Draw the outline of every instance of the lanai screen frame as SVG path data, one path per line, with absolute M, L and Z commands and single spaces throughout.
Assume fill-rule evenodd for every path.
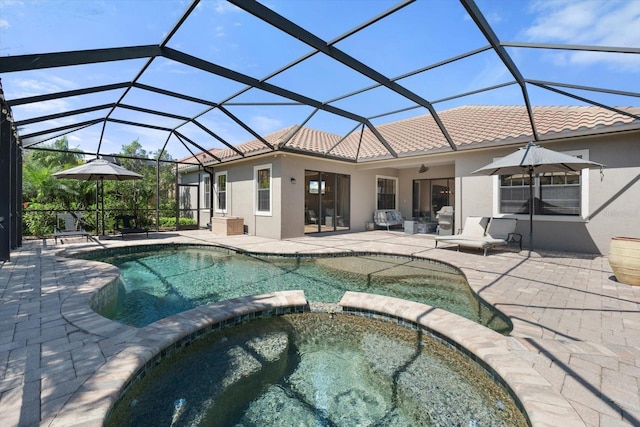
M 234 5 L 265 23 L 309 46 L 309 52 L 281 68 L 259 79 L 169 47 L 169 42 L 199 5 L 201 0 L 193 0 L 175 24 L 158 44 L 0 57 L 0 74 L 97 63 L 141 59 L 146 61 L 132 80 L 18 99 L 2 99 L 3 123 L 7 123 L 0 134 L 0 151 L 9 155 L 3 159 L 11 176 L 0 188 L 0 195 L 11 195 L 9 203 L 0 207 L 0 217 L 11 218 L 10 233 L 1 231 L 0 248 L 14 248 L 21 244 L 21 172 L 21 153 L 23 149 L 42 149 L 41 144 L 91 126 L 102 125 L 97 151 L 80 151 L 86 156 L 97 157 L 114 154 L 101 151 L 103 136 L 108 123 L 152 129 L 168 133 L 160 154 L 166 151 L 170 140 L 175 140 L 192 155 L 187 164 L 197 166 L 207 171 L 224 161 L 198 142 L 186 136 L 180 129 L 188 124 L 194 125 L 242 158 L 246 155 L 198 119 L 215 108 L 262 143 L 267 150 L 298 151 L 284 143 L 276 148 L 256 130 L 229 110 L 235 99 L 248 90 L 257 89 L 286 99 L 285 104 L 310 106 L 313 112 L 299 126 L 301 127 L 319 110 L 355 122 L 351 134 L 367 127 L 392 158 L 399 156 L 371 121 L 400 113 L 396 110 L 367 117 L 333 106 L 337 102 L 382 87 L 410 101 L 414 106 L 403 109 L 430 113 L 452 152 L 457 150 L 457 146 L 433 105 L 513 85 L 520 89 L 523 104 L 527 111 L 533 140 L 539 141 L 528 88 L 535 87 L 574 99 L 578 102 L 599 107 L 640 120 L 638 116 L 579 93 L 619 95 L 640 98 L 640 93 L 528 78 L 512 59 L 506 48 L 640 54 L 640 48 L 538 43 L 510 42 L 501 40 L 473 0 L 459 0 L 462 6 L 487 41 L 486 45 L 395 77 L 388 77 L 336 47 L 338 43 L 400 11 L 416 0 L 405 0 L 328 42 L 262 4 L 248 0 L 228 0 Z M 494 52 L 513 80 L 440 99 L 428 100 L 400 84 L 402 80 L 488 51 Z M 323 55 L 373 81 L 373 85 L 327 100 L 318 100 L 273 84 L 268 81 L 318 54 Z M 243 89 L 224 99 L 215 101 L 141 83 L 140 79 L 157 58 L 164 58 L 244 85 Z M 14 121 L 11 107 L 108 91 L 123 88 L 123 93 L 111 103 L 92 105 L 84 108 Z M 133 88 L 203 105 L 199 113 L 187 116 L 156 108 L 126 104 L 123 99 Z M 26 134 L 19 132 L 22 126 L 81 115 L 106 110 L 101 117 Z M 125 120 L 113 117 L 115 111 L 134 111 L 177 120 L 182 123 L 173 127 L 152 125 L 133 120 Z M 336 156 L 329 151 L 312 155 L 358 163 L 360 158 L 347 159 Z M 207 159 L 205 166 L 201 156 L 195 156 L 196 152 L 204 153 Z M 263 106 L 268 104 L 255 102 L 248 105 Z M 6 257 L 3 249 L 0 253 L 0 260 Z

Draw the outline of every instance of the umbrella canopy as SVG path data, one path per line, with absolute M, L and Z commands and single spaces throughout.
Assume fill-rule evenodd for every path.
M 97 159 L 76 167 L 52 174 L 53 176 L 60 179 L 93 180 L 116 180 L 120 181 L 124 180 L 143 179 L 142 175 L 115 164 L 102 159 Z
M 98 192 L 101 200 L 102 222 L 102 235 L 105 236 L 104 205 L 104 180 L 115 180 L 119 181 L 141 179 L 144 177 L 137 173 L 103 159 L 97 159 L 75 167 L 60 172 L 54 173 L 53 176 L 59 179 L 70 179 L 92 181 L 100 181 Z M 96 203 L 96 223 L 98 223 L 98 209 Z
M 529 205 L 530 227 L 529 243 L 531 250 L 533 243 L 533 209 L 535 196 L 533 190 L 533 177 L 535 173 L 579 171 L 586 168 L 603 168 L 604 165 L 541 147 L 530 141 L 526 146 L 471 173 L 477 175 L 504 175 L 525 174 L 529 175 L 530 200 Z

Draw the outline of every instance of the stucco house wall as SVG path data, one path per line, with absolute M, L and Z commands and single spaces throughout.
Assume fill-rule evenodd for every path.
M 251 159 L 236 163 L 224 164 L 213 169 L 214 173 L 221 172 L 227 172 L 227 209 L 225 213 L 214 211 L 214 216 L 231 216 L 243 218 L 247 234 L 279 239 L 281 238 L 281 211 L 283 204 L 281 188 L 282 177 L 281 160 L 276 154 L 264 157 Z M 255 215 L 255 208 L 254 167 L 259 166 L 271 164 L 271 215 Z M 214 182 L 212 188 L 214 195 L 214 208 L 216 195 Z
M 283 207 L 287 206 L 282 212 L 282 238 L 298 237 L 304 235 L 305 171 L 309 170 L 348 175 L 350 176 L 350 231 L 365 231 L 366 222 L 371 221 L 376 204 L 376 175 L 397 176 L 398 170 L 391 168 L 362 168 L 355 164 L 298 155 L 281 154 L 284 176 L 282 181 Z M 292 176 L 296 181 L 295 185 L 291 183 Z
M 413 215 L 413 184 L 414 180 L 438 179 L 449 178 L 454 178 L 455 174 L 454 158 L 451 156 L 442 156 L 438 161 L 446 164 L 438 164 L 429 166 L 429 171 L 420 174 L 419 169 L 422 164 L 429 164 L 428 160 L 415 159 L 411 166 L 399 169 L 398 177 L 400 178 L 399 187 L 399 206 L 404 218 L 411 218 Z
M 305 170 L 310 170 L 350 175 L 350 231 L 365 231 L 366 223 L 372 220 L 373 212 L 376 208 L 376 176 L 398 177 L 399 171 L 394 168 L 360 168 L 355 164 L 285 153 L 276 153 L 238 162 L 219 165 L 212 169 L 214 173 L 227 172 L 227 212 L 223 215 L 243 217 L 247 234 L 279 239 L 304 236 Z M 254 166 L 272 164 L 272 212 L 270 216 L 254 215 Z M 399 187 L 399 206 L 404 216 L 411 216 L 411 204 L 402 203 L 403 198 L 411 200 L 411 185 L 405 195 Z M 181 174 L 181 182 L 203 182 L 204 172 L 191 172 Z M 209 209 L 203 210 L 201 217 L 207 219 L 203 226 L 210 221 Z M 223 213 L 213 211 L 215 216 L 222 216 Z
M 413 179 L 455 178 L 455 231 L 462 227 L 467 216 L 507 216 L 519 218 L 517 231 L 523 235 L 523 246 L 527 248 L 529 240 L 529 215 L 502 215 L 499 210 L 498 177 L 472 176 L 473 171 L 515 150 L 514 146 L 494 146 L 480 149 L 461 149 L 454 153 L 381 161 L 373 163 L 349 163 L 298 154 L 278 152 L 214 166 L 214 172 L 227 171 L 228 208 L 226 215 L 243 217 L 248 234 L 280 239 L 304 236 L 305 186 L 305 169 L 350 175 L 350 231 L 363 231 L 376 207 L 376 176 L 398 177 L 398 207 L 405 219 L 412 216 Z M 640 133 L 634 132 L 596 136 L 580 137 L 555 142 L 542 142 L 543 147 L 562 152 L 582 152 L 590 160 L 607 165 L 602 176 L 598 169 L 583 171 L 583 186 L 588 189 L 583 195 L 588 208 L 581 217 L 569 216 L 546 216 L 538 215 L 534 217 L 534 248 L 607 254 L 610 238 L 615 235 L 640 235 Z M 254 166 L 266 164 L 272 165 L 272 215 L 255 215 Z M 182 182 L 201 182 L 205 172 L 192 172 L 182 176 Z M 419 173 L 422 163 L 430 167 L 426 173 Z
M 588 159 L 605 165 L 602 175 L 598 169 L 586 170 L 587 182 L 582 184 L 587 186 L 588 209 L 582 217 L 534 215 L 533 229 L 534 248 L 607 254 L 611 237 L 615 235 L 640 235 L 640 140 L 639 134 L 627 133 L 575 139 L 543 144 L 547 148 L 562 152 L 588 151 Z M 467 216 L 501 216 L 498 210 L 497 177 L 472 176 L 471 172 L 515 150 L 511 147 L 458 154 L 456 161 L 456 222 L 461 225 Z M 529 215 L 508 215 L 518 218 L 517 232 L 523 234 L 523 246 L 529 246 Z

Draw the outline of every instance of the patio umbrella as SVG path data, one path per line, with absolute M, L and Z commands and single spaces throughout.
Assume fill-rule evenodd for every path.
M 71 179 L 93 181 L 99 181 L 99 194 L 101 201 L 102 236 L 105 234 L 104 209 L 104 191 L 103 193 L 104 180 L 111 180 L 122 181 L 126 180 L 143 179 L 142 175 L 110 162 L 102 159 L 96 159 L 79 166 L 52 174 L 59 179 Z M 98 219 L 97 205 L 96 207 L 96 223 Z
M 585 168 L 603 168 L 604 165 L 541 147 L 530 141 L 526 146 L 471 173 L 479 175 L 502 175 L 525 174 L 529 174 L 529 189 L 530 193 L 529 208 L 530 225 L 529 236 L 529 244 L 531 250 L 533 245 L 533 209 L 535 198 L 533 190 L 533 178 L 535 173 L 556 172 L 579 171 Z

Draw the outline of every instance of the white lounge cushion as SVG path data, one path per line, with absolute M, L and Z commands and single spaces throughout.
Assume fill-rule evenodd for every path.
M 507 240 L 510 234 L 515 232 L 515 230 L 517 223 L 517 219 L 511 218 L 492 218 L 487 229 L 486 235 L 492 238 L 497 239 Z
M 485 257 L 489 248 L 508 245 L 508 239 L 515 231 L 517 219 L 507 218 L 492 218 L 490 221 L 485 233 L 479 236 L 481 227 L 486 226 L 487 217 L 468 217 L 465 223 L 465 228 L 462 233 L 452 236 L 436 236 L 436 248 L 438 241 L 465 247 L 480 248 L 484 250 Z M 467 233 L 464 232 L 468 229 Z
M 450 240 L 467 239 L 481 239 L 485 236 L 485 232 L 487 225 L 489 222 L 489 218 L 484 217 L 468 216 L 465 221 L 464 227 L 461 233 L 456 235 L 440 236 L 435 237 L 435 241 L 440 241 L 449 242 Z

